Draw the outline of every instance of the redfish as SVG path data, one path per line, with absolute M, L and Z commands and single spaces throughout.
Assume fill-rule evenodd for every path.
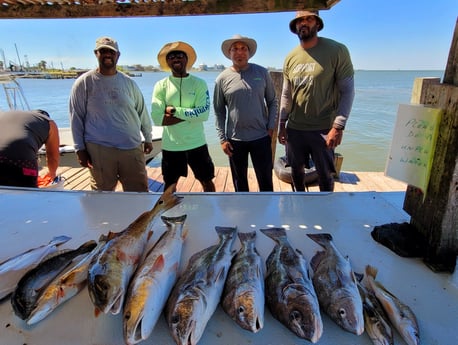
M 152 209 L 143 213 L 124 230 L 116 234 L 109 234 L 110 239 L 105 245 L 97 256 L 95 256 L 88 269 L 88 287 L 90 298 L 97 310 L 107 313 L 117 314 L 121 311 L 129 282 L 140 262 L 149 239 L 151 235 L 150 227 L 155 217 L 177 205 L 181 202 L 181 198 L 177 197 L 173 192 L 175 191 L 175 185 L 171 185 L 159 198 Z

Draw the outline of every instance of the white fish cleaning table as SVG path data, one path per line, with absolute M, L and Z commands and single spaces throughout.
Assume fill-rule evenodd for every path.
M 260 228 L 275 226 L 286 226 L 289 240 L 293 247 L 300 249 L 308 260 L 320 249 L 305 233 L 330 232 L 342 254 L 348 256 L 355 271 L 362 273 L 367 264 L 377 267 L 379 272 L 377 278 L 385 287 L 413 309 L 419 321 L 422 344 L 458 345 L 458 286 L 456 274 L 434 273 L 422 263 L 421 259 L 401 258 L 372 239 L 371 232 L 374 226 L 395 222 L 400 223 L 408 221 L 409 217 L 401 208 L 403 193 L 386 193 L 365 192 L 324 194 L 316 193 L 181 193 L 183 203 L 164 214 L 169 215 L 187 214 L 186 225 L 187 233 L 182 260 L 182 269 L 192 254 L 218 242 L 214 226 L 236 226 L 240 232 L 257 230 L 257 247 L 265 262 L 275 243 L 260 232 Z M 73 238 L 62 247 L 75 248 L 89 239 L 98 240 L 100 234 L 122 230 L 144 211 L 152 207 L 160 193 L 140 193 L 51 191 L 11 188 L 0 188 L 0 261 L 47 242 L 56 235 L 67 235 Z M 122 332 L 122 315 L 96 315 L 86 288 L 75 297 L 58 308 L 47 318 L 31 327 L 14 315 L 9 299 L 0 303 L 0 344 L 17 345 L 47 345 L 58 344 L 111 345 L 124 344 Z M 241 329 L 218 307 L 198 344 L 263 344 L 311 344 L 299 338 L 276 320 L 266 308 L 264 329 L 255 334 Z M 318 345 L 344 345 L 373 344 L 365 332 L 361 337 L 348 333 L 335 324 L 322 312 L 324 330 Z M 141 344 L 175 344 L 162 316 L 149 339 Z M 165 228 L 160 219 L 156 219 L 152 228 L 154 232 L 150 245 L 156 241 Z M 403 344 L 396 332 L 395 343 Z M 240 247 L 238 239 L 234 243 L 234 251 Z

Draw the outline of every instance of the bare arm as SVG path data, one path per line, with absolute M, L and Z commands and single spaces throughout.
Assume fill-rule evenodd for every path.
M 59 165 L 60 158 L 59 147 L 60 144 L 59 137 L 58 127 L 54 121 L 50 120 L 49 122 L 50 126 L 48 140 L 45 142 L 48 173 L 53 180 L 56 176 L 56 172 Z

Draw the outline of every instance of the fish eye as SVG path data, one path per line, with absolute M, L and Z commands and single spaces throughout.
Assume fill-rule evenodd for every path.
M 238 309 L 238 313 L 244 313 L 245 311 L 245 307 L 243 306 L 239 306 Z
M 128 320 L 129 320 L 131 316 L 131 312 L 129 310 L 125 315 L 125 319 Z
M 339 308 L 339 314 L 341 318 L 345 318 L 346 317 L 346 313 L 345 309 L 341 308 L 340 310 Z
M 295 310 L 293 310 L 290 314 L 290 319 L 291 321 L 301 319 L 301 313 L 299 311 Z
M 176 314 L 172 316 L 171 321 L 172 324 L 176 324 L 178 323 L 180 318 L 179 319 L 179 315 Z

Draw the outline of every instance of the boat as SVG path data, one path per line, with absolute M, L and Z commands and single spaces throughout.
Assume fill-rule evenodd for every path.
M 32 110 L 25 96 L 25 94 L 15 75 L 8 73 L 4 74 L 0 74 L 0 85 L 2 85 L 4 98 L 0 96 L 0 111 L 17 110 Z M 65 127 L 59 128 L 60 148 L 60 166 L 76 167 L 80 167 L 74 146 L 74 142 L 70 128 Z M 163 128 L 160 126 L 152 126 L 153 149 L 150 153 L 145 155 L 146 164 L 150 163 L 162 150 L 162 132 Z M 46 167 L 46 149 L 43 144 L 38 153 L 39 163 L 39 167 Z

